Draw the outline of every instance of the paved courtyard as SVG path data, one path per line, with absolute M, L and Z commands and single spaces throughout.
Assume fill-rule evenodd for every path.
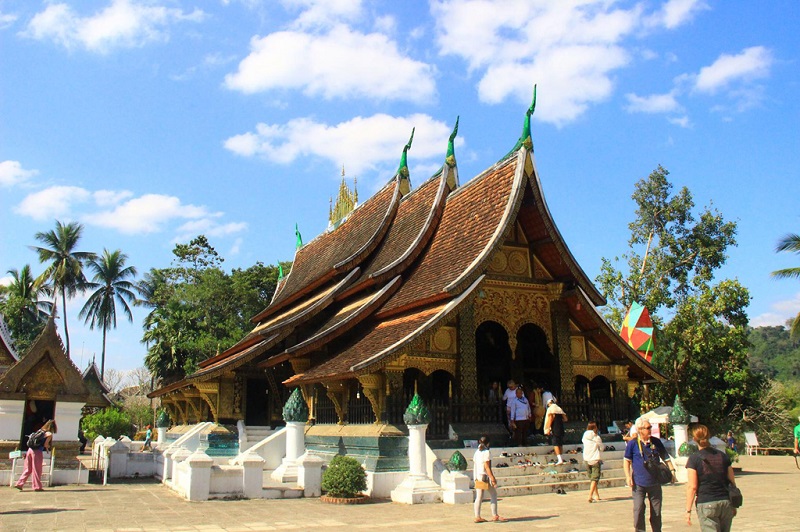
M 377 501 L 367 505 L 343 506 L 325 504 L 316 499 L 215 501 L 196 503 L 186 502 L 158 483 L 141 481 L 108 485 L 60 486 L 38 493 L 27 490 L 21 493 L 11 487 L 0 487 L 0 531 L 99 530 L 132 531 L 202 531 L 391 529 L 435 531 L 480 528 L 552 529 L 562 531 L 609 531 L 630 529 L 632 504 L 627 487 L 601 490 L 602 502 L 588 505 L 585 492 L 513 497 L 500 500 L 500 514 L 510 519 L 507 523 L 473 524 L 471 504 L 454 506 L 441 504 L 407 506 L 386 501 Z M 740 463 L 744 469 L 738 480 L 746 501 L 734 522 L 734 530 L 797 531 L 800 520 L 800 473 L 792 457 L 763 456 L 753 457 L 743 456 Z M 687 530 L 684 520 L 685 485 L 665 486 L 664 530 Z M 488 503 L 484 503 L 484 517 L 490 516 Z M 693 518 L 694 529 L 700 529 Z

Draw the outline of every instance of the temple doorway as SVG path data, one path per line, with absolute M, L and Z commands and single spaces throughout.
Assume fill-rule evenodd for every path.
M 245 423 L 249 426 L 268 426 L 270 423 L 270 418 L 268 404 L 268 384 L 266 380 L 262 379 L 247 379 L 247 387 L 245 413 Z
M 551 352 L 545 332 L 537 325 L 528 323 L 519 328 L 517 335 L 517 359 L 521 364 L 522 382 L 527 390 L 534 383 L 546 390 L 553 392 L 557 397 L 560 393 L 560 366 L 557 358 Z
M 27 450 L 27 436 L 42 427 L 47 420 L 55 419 L 55 401 L 41 400 L 27 400 L 25 404 L 22 429 L 20 437 L 21 450 Z
M 480 397 L 486 397 L 491 387 L 491 382 L 500 382 L 501 393 L 506 388 L 506 383 L 510 378 L 519 378 L 512 373 L 512 360 L 508 334 L 503 326 L 493 321 L 487 321 L 480 324 L 476 331 L 476 359 L 478 392 Z

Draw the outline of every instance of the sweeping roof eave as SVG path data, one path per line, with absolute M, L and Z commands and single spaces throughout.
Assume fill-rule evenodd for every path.
M 312 334 L 306 339 L 258 364 L 258 368 L 269 368 L 290 359 L 302 356 L 344 334 L 369 316 L 387 300 L 397 289 L 401 283 L 401 276 L 396 276 L 380 290 L 368 297 L 363 299 L 358 305 L 349 310 L 346 317 L 333 316 L 331 326 L 326 326 L 330 321 L 319 328 L 317 332 Z
M 554 220 L 546 201 L 536 165 L 535 158 L 531 152 L 531 159 L 533 167 L 533 174 L 529 180 L 536 200 L 535 204 L 543 220 L 554 245 L 558 248 L 560 255 L 566 259 L 567 266 L 577 280 L 578 284 L 590 299 L 593 305 L 606 305 L 606 300 L 589 278 L 576 259 L 567 245 Z
M 350 215 L 347 222 L 333 230 L 320 235 L 296 251 L 294 263 L 290 272 L 284 280 L 269 306 L 250 320 L 255 323 L 261 321 L 303 297 L 335 276 L 346 272 L 355 267 L 380 244 L 397 210 L 401 197 L 397 179 L 392 179 L 379 191 L 363 204 L 359 205 Z
M 612 327 L 608 323 L 596 307 L 592 303 L 587 294 L 583 291 L 581 287 L 578 287 L 572 292 L 586 310 L 587 315 L 598 325 L 598 331 L 612 343 L 625 356 L 628 361 L 633 363 L 634 369 L 638 370 L 645 378 L 649 377 L 659 382 L 665 382 L 667 378 L 628 345 Z
M 304 373 L 296 375 L 283 382 L 286 386 L 301 384 L 342 380 L 352 378 L 362 374 L 371 372 L 382 366 L 409 344 L 433 332 L 438 325 L 449 316 L 459 311 L 462 305 L 468 300 L 485 276 L 480 276 L 473 284 L 458 297 L 435 306 L 417 310 L 414 315 L 403 317 L 395 317 L 375 325 L 371 331 L 357 342 L 325 362 Z M 354 352 L 358 352 L 361 345 L 367 342 L 371 334 L 377 335 L 380 325 L 394 320 L 400 325 L 394 329 L 400 334 L 393 335 L 391 330 L 384 328 L 380 331 L 381 336 L 389 339 L 390 344 L 377 350 L 373 349 L 364 352 L 366 358 L 359 355 L 360 361 L 348 361 Z M 412 329 L 406 332 L 401 325 L 411 322 Z M 337 370 L 336 366 L 345 366 Z

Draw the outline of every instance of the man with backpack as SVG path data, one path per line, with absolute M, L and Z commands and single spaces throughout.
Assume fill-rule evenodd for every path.
M 30 476 L 31 482 L 34 491 L 44 491 L 41 482 L 43 458 L 43 450 L 50 451 L 51 447 L 53 433 L 57 432 L 57 428 L 54 420 L 49 420 L 41 428 L 30 435 L 27 442 L 28 448 L 25 456 L 24 469 L 22 474 L 14 487 L 21 492 L 25 483 Z

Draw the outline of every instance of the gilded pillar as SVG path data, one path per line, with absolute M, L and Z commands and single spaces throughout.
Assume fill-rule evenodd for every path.
M 476 340 L 475 335 L 476 331 L 473 307 L 468 305 L 462 311 L 459 315 L 458 326 L 459 347 L 458 368 L 458 374 L 459 392 L 463 401 L 476 401 L 478 397 L 477 360 Z
M 569 327 L 569 316 L 567 304 L 562 301 L 552 301 L 550 306 L 553 328 L 554 346 L 555 354 L 559 362 L 561 395 L 574 394 L 574 379 L 573 362 L 571 354 L 571 341 Z

